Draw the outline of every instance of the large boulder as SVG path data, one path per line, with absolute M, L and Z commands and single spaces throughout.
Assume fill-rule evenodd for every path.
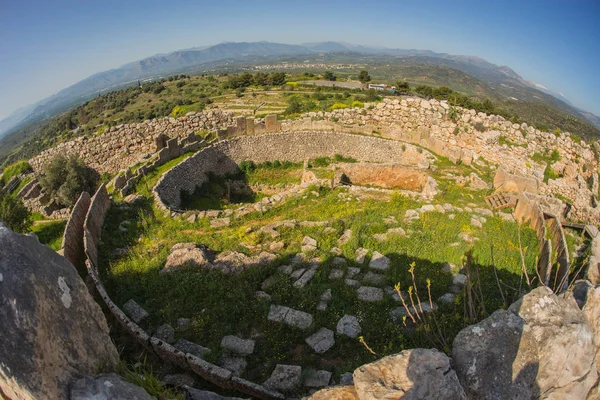
M 457 374 L 469 397 L 479 399 L 526 399 L 541 398 L 566 399 L 584 399 L 598 377 L 594 360 L 595 352 L 592 330 L 583 313 L 572 298 L 557 297 L 546 286 L 535 289 L 505 310 L 499 310 L 478 324 L 463 329 L 454 340 L 452 357 Z
M 311 396 L 305 400 L 360 400 L 355 390 L 354 386 L 337 386 L 339 387 L 328 388 L 318 391 Z
M 75 382 L 72 386 L 70 392 L 70 400 L 156 400 L 156 397 L 150 395 L 142 388 L 132 383 L 128 382 L 119 375 L 112 373 L 102 374 L 95 377 L 85 377 Z
M 397 354 L 385 357 L 373 363 L 364 365 L 355 370 L 353 375 L 355 388 L 359 398 L 372 400 L 381 399 L 401 399 L 405 400 L 430 399 L 466 400 L 466 397 L 455 372 L 451 367 L 450 360 L 445 354 L 434 349 L 414 349 L 403 351 Z
M 2 335 L 0 342 L 0 392 L 12 399 L 67 399 L 69 383 L 86 375 L 95 375 L 100 365 L 108 369 L 114 368 L 118 361 L 118 353 L 109 336 L 107 322 L 100 308 L 90 295 L 87 288 L 72 264 L 49 248 L 39 243 L 36 237 L 14 233 L 0 224 L 0 324 Z
M 588 322 L 592 329 L 595 346 L 595 357 L 596 367 L 600 369 L 600 286 L 595 288 L 592 288 L 587 291 L 587 296 L 583 311 Z

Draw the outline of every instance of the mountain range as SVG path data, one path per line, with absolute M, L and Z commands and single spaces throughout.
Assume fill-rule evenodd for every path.
M 200 72 L 219 67 L 246 64 L 258 64 L 270 61 L 297 57 L 334 56 L 358 57 L 364 60 L 374 62 L 384 58 L 388 60 L 392 59 L 398 62 L 449 68 L 461 71 L 485 83 L 497 97 L 504 97 L 508 99 L 542 102 L 583 120 L 600 128 L 600 118 L 591 113 L 576 108 L 564 97 L 547 89 L 542 85 L 525 80 L 508 66 L 498 66 L 478 57 L 438 53 L 428 50 L 383 48 L 363 46 L 331 41 L 296 45 L 267 42 L 228 42 L 212 46 L 191 48 L 153 56 L 93 75 L 35 104 L 21 108 L 0 122 L 0 137 L 30 124 L 44 120 L 82 103 L 100 94 L 135 83 L 139 80 L 147 80 L 175 74 Z

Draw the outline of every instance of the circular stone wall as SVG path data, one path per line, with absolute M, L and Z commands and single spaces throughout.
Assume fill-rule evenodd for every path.
M 241 137 L 219 142 L 201 150 L 163 175 L 153 190 L 158 204 L 163 208 L 180 206 L 182 190 L 191 193 L 208 179 L 209 172 L 220 176 L 236 172 L 238 163 L 248 160 L 258 163 L 275 160 L 297 162 L 327 156 L 332 157 L 336 154 L 354 158 L 358 161 L 382 163 L 395 163 L 416 166 L 428 167 L 430 161 L 436 158 L 432 154 L 413 145 L 397 141 L 353 134 L 330 132 L 293 132 Z

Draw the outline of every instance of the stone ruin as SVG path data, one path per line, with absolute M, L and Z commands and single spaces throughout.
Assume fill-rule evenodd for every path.
M 311 113 L 301 120 L 279 122 L 273 117 L 260 121 L 236 119 L 215 112 L 113 128 L 97 138 L 108 139 L 104 146 L 99 139 L 79 139 L 46 152 L 32 161 L 35 169 L 56 151 L 77 151 L 99 169 L 114 172 L 145 159 L 141 168 L 153 168 L 180 155 L 187 145 L 194 151 L 206 144 L 191 137 L 196 128 L 209 126 L 218 132 L 219 138 L 233 138 L 210 145 L 166 173 L 153 190 L 157 204 L 165 209 L 178 208 L 181 190 L 191 191 L 202 184 L 206 171 L 225 173 L 243 159 L 260 162 L 276 158 L 293 161 L 339 153 L 364 161 L 395 162 L 426 171 L 434 156 L 426 151 L 417 151 L 413 143 L 458 163 L 475 164 L 482 159 L 505 167 L 497 170 L 494 187 L 502 205 L 514 206 L 517 221 L 529 224 L 536 232 L 541 245 L 537 273 L 557 294 L 545 287 L 535 289 L 505 310 L 499 310 L 478 324 L 463 329 L 455 339 L 451 358 L 435 350 L 413 349 L 364 365 L 345 378 L 345 385 L 315 392 L 310 399 L 446 398 L 548 398 L 599 399 L 598 374 L 600 339 L 600 287 L 600 236 L 594 236 L 586 281 L 568 283 L 569 257 L 561 223 L 565 205 L 548 197 L 552 192 L 575 198 L 572 215 L 597 223 L 597 208 L 589 202 L 595 195 L 586 181 L 597 182 L 597 162 L 589 145 L 575 142 L 566 134 L 555 136 L 524 125 L 512 124 L 502 118 L 460 109 L 458 121 L 448 120 L 449 106 L 443 102 L 405 99 L 325 113 Z M 282 390 L 300 380 L 301 372 L 298 366 L 278 365 L 270 379 L 262 385 L 239 378 L 223 367 L 211 364 L 189 350 L 171 346 L 159 330 L 152 337 L 138 325 L 136 304 L 125 304 L 122 309 L 111 300 L 103 286 L 97 267 L 102 223 L 111 201 L 103 185 L 92 198 L 83 193 L 72 211 L 63 237 L 63 258 L 32 239 L 0 227 L 0 289 L 0 300 L 5 306 L 0 309 L 0 325 L 9 328 L 0 346 L 0 394 L 10 398 L 83 399 L 88 388 L 106 387 L 114 376 L 96 375 L 99 361 L 110 371 L 117 362 L 116 351 L 108 335 L 107 323 L 73 266 L 83 266 L 108 311 L 132 337 L 166 363 L 179 366 L 220 387 L 264 399 L 283 399 Z M 541 167 L 526 161 L 532 152 L 558 145 L 562 159 L 562 178 L 543 183 Z M 132 186 L 146 171 L 139 169 L 135 174 L 125 172 L 115 178 L 114 187 L 121 190 Z M 271 315 L 283 323 L 303 324 L 303 317 L 292 310 L 276 310 Z M 320 345 L 333 333 L 317 331 L 313 344 Z M 517 144 L 527 143 L 528 147 L 499 145 L 500 134 Z M 552 248 L 557 251 L 558 271 L 551 271 Z M 36 198 L 36 183 L 29 185 L 24 197 Z M 224 346 L 247 346 L 232 336 Z M 348 129 L 363 131 L 364 136 L 339 132 Z M 488 131 L 477 132 L 473 124 L 482 124 Z M 350 321 L 340 329 L 357 330 Z M 23 343 L 18 352 L 14 352 L 15 342 Z M 385 138 L 371 137 L 375 129 Z M 124 150 L 120 161 L 113 155 Z

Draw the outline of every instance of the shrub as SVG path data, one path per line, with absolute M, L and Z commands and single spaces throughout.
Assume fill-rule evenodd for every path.
M 339 102 L 335 102 L 330 108 L 331 111 L 338 109 L 344 109 L 350 107 L 347 104 Z
M 42 187 L 60 204 L 64 206 L 72 206 L 83 191 L 93 193 L 96 187 L 99 177 L 97 172 L 89 167 L 78 156 L 68 156 L 59 155 L 52 159 L 49 163 L 45 165 L 39 180 Z
M 27 232 L 31 225 L 31 215 L 28 209 L 24 205 L 21 199 L 13 195 L 8 194 L 4 195 L 0 194 L 0 218 L 6 225 L 10 229 L 16 232 L 23 233 Z
M 352 107 L 357 108 L 364 108 L 364 103 L 357 100 L 356 100 L 352 102 Z
M 245 160 L 247 161 L 242 161 L 238 166 L 240 170 L 246 173 L 249 173 L 255 170 L 256 169 L 256 165 L 253 161 Z
M 23 173 L 30 172 L 32 169 L 29 163 L 25 160 L 21 160 L 9 165 L 3 170 L 2 177 L 0 181 L 3 185 L 7 183 L 15 176 L 17 176 Z
M 477 122 L 474 126 L 475 129 L 480 132 L 484 132 L 485 131 L 485 127 L 483 123 L 481 122 Z
M 557 149 L 554 149 L 551 154 L 550 156 L 551 160 L 555 162 L 560 160 L 560 155 Z

